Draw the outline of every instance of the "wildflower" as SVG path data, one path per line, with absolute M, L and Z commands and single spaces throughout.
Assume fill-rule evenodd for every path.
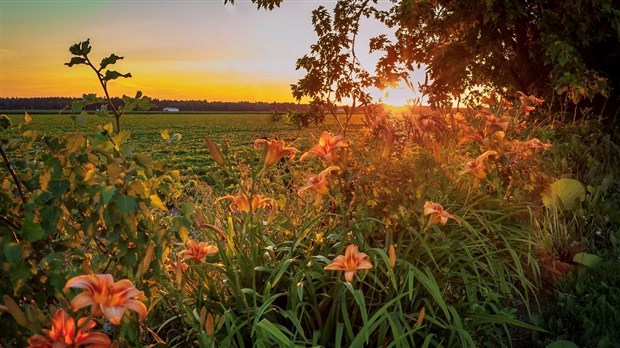
M 496 156 L 499 154 L 495 151 L 486 151 L 486 152 L 466 164 L 466 169 L 460 173 L 463 174 L 467 173 L 471 175 L 478 179 L 482 180 L 486 178 L 486 161 L 489 156 Z
M 441 204 L 435 203 L 431 201 L 427 201 L 424 206 L 424 216 L 431 215 L 427 226 L 436 224 L 445 225 L 449 218 L 455 220 L 459 224 L 461 224 L 461 221 L 446 211 L 444 209 Z
M 525 160 L 531 157 L 535 154 L 537 154 L 550 148 L 552 145 L 548 143 L 542 143 L 538 138 L 534 138 L 526 142 L 523 142 L 518 140 L 514 140 L 509 143 L 509 147 L 508 154 L 513 157 L 515 162 Z
M 490 106 L 494 106 L 497 104 L 496 99 L 496 92 L 494 88 L 490 93 L 489 96 L 485 96 L 481 97 L 480 102 L 488 105 Z
M 51 329 L 43 329 L 44 335 L 36 334 L 28 339 L 29 348 L 70 348 L 79 347 L 83 345 L 89 344 L 89 347 L 96 347 L 101 348 L 110 346 L 111 342 L 108 336 L 100 332 L 86 332 L 95 327 L 96 323 L 86 317 L 80 318 L 77 322 L 62 309 L 58 309 L 55 313 L 52 323 Z
M 64 288 L 65 292 L 70 288 L 79 288 L 85 290 L 73 298 L 71 304 L 74 311 L 89 305 L 91 306 L 91 315 L 97 315 L 103 313 L 109 320 L 112 324 L 119 325 L 124 313 L 128 309 L 137 312 L 141 320 L 147 315 L 147 309 L 145 304 L 133 298 L 140 298 L 144 296 L 143 292 L 136 289 L 130 280 L 126 279 L 114 282 L 112 275 L 108 274 L 97 274 L 95 275 L 83 275 L 74 277 L 67 282 Z
M 338 171 L 341 169 L 336 166 L 330 166 L 316 175 L 312 175 L 308 180 L 306 185 L 302 187 L 298 190 L 298 195 L 302 196 L 301 195 L 303 191 L 309 190 L 314 191 L 317 195 L 315 203 L 320 201 L 323 197 L 329 194 L 329 182 L 328 177 L 331 172 Z
M 493 114 L 489 115 L 484 115 L 486 119 L 485 126 L 485 133 L 490 134 L 496 131 L 506 131 L 509 124 L 507 115 L 500 118 Z
M 324 267 L 324 270 L 328 270 L 345 271 L 345 278 L 347 282 L 351 283 L 357 270 L 372 269 L 372 264 L 368 255 L 364 253 L 359 253 L 356 245 L 351 244 L 347 247 L 344 255 L 338 255 L 332 262 L 332 263 Z
M 271 207 L 274 202 L 273 199 L 260 194 L 252 195 L 252 198 L 250 199 L 247 194 L 240 192 L 235 196 L 229 195 L 221 197 L 217 201 L 226 199 L 232 201 L 229 207 L 231 211 L 235 212 L 238 211 L 247 213 L 251 211 L 256 214 L 257 209 L 262 208 Z
M 526 94 L 518 90 L 517 94 L 519 95 L 519 99 L 521 103 L 521 111 L 526 115 L 524 116 L 529 116 L 529 113 L 534 110 L 535 110 L 535 106 L 532 105 L 541 105 L 545 101 L 542 99 L 538 98 L 533 95 L 528 95 L 530 96 L 524 95 Z
M 205 139 L 205 146 L 206 144 L 208 150 L 213 158 L 217 164 L 223 167 L 227 164 L 221 152 L 217 146 L 212 140 L 207 137 Z
M 303 161 L 309 157 L 314 155 L 322 158 L 326 161 L 330 163 L 335 163 L 339 157 L 336 151 L 340 148 L 348 147 L 348 142 L 342 135 L 334 136 L 328 132 L 323 132 L 319 139 L 318 145 L 315 146 L 310 150 L 301 156 L 300 161 Z
M 261 160 L 263 164 L 264 168 L 268 167 L 277 163 L 283 158 L 287 156 L 292 159 L 299 150 L 295 148 L 291 147 L 285 147 L 285 141 L 260 139 L 256 139 L 254 143 L 254 147 L 258 148 L 263 145 L 263 151 Z
M 495 150 L 499 152 L 503 152 L 504 146 L 505 132 L 503 131 L 498 131 L 484 138 L 482 141 L 483 144 L 486 148 Z
M 198 262 L 204 262 L 207 255 L 214 254 L 218 252 L 217 246 L 207 244 L 206 242 L 198 242 L 195 240 L 189 240 L 187 243 L 187 249 L 180 252 L 179 255 L 182 260 L 192 259 Z

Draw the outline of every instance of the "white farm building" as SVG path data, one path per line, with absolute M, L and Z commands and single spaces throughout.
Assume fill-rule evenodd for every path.
M 167 107 L 162 110 L 165 112 L 179 112 L 179 108 L 173 107 Z

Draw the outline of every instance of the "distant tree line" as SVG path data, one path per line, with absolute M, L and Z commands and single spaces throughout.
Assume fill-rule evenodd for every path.
M 181 100 L 159 99 L 151 99 L 156 106 L 151 111 L 163 111 L 163 109 L 171 107 L 178 108 L 181 112 L 186 111 L 252 112 L 290 111 L 305 111 L 308 106 L 296 103 L 258 102 L 241 101 L 237 102 L 210 101 L 204 100 Z M 32 97 L 26 98 L 12 97 L 10 98 L 0 98 L 0 110 L 60 110 L 71 105 L 71 103 L 81 98 L 59 97 Z M 112 98 L 112 102 L 116 105 L 120 105 L 122 102 L 120 98 Z M 89 110 L 95 110 L 98 106 L 92 105 L 85 108 Z

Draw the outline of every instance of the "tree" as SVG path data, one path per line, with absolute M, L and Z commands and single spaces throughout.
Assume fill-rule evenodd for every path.
M 620 6 L 612 0 L 557 1 L 553 0 L 477 0 L 468 1 L 450 0 L 392 0 L 388 8 L 376 0 L 368 1 L 338 0 L 333 10 L 333 21 L 327 21 L 328 11 L 322 6 L 313 12 L 313 23 L 318 36 L 317 43 L 311 46 L 311 55 L 299 59 L 297 66 L 309 72 L 293 88 L 294 96 L 317 96 L 317 86 L 322 85 L 323 91 L 329 91 L 333 84 L 329 77 L 318 77 L 316 62 L 335 64 L 333 72 L 339 74 L 336 85 L 361 83 L 361 88 L 370 81 L 376 86 L 381 87 L 407 77 L 410 71 L 424 67 L 428 79 L 419 87 L 429 98 L 429 102 L 435 106 L 446 105 L 473 87 L 497 88 L 507 93 L 522 91 L 528 94 L 549 95 L 555 93 L 576 104 L 585 99 L 591 100 L 597 94 L 606 96 L 611 89 L 616 100 L 620 89 L 620 76 L 614 66 L 620 58 Z M 353 46 L 347 47 L 343 38 L 354 41 L 362 17 L 370 18 L 381 22 L 394 32 L 393 36 L 381 35 L 370 40 L 369 49 L 383 53 L 372 75 L 342 62 L 355 65 L 356 54 Z M 281 5 L 281 0 L 252 0 L 261 8 L 272 8 Z M 334 54 L 330 62 L 322 54 L 331 50 Z M 324 71 L 329 72 L 330 67 L 323 67 Z

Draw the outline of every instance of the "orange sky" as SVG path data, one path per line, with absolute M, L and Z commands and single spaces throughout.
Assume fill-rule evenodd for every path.
M 66 67 L 63 63 L 70 61 L 69 46 L 90 37 L 93 48 L 92 60 L 96 62 L 112 53 L 126 57 L 111 68 L 123 73 L 131 71 L 133 78 L 111 81 L 109 87 L 112 96 L 133 95 L 138 90 L 153 98 L 188 99 L 204 99 L 214 101 L 293 101 L 289 86 L 303 76 L 303 71 L 295 71 L 295 60 L 308 52 L 315 38 L 311 22 L 311 11 L 322 4 L 333 8 L 333 1 L 284 1 L 282 7 L 273 11 L 257 11 L 254 5 L 246 1 L 237 0 L 234 6 L 223 4 L 223 0 L 168 0 L 0 0 L 0 97 L 56 96 L 79 96 L 83 93 L 102 93 L 93 71 L 85 66 Z M 413 96 L 403 90 L 391 90 L 387 99 L 384 92 L 375 92 L 374 95 L 394 104 L 401 104 Z M 363 38 L 385 31 L 383 27 L 372 24 L 359 35 Z M 373 66 L 375 57 L 367 56 L 368 68 Z M 358 50 L 367 53 L 367 46 Z

